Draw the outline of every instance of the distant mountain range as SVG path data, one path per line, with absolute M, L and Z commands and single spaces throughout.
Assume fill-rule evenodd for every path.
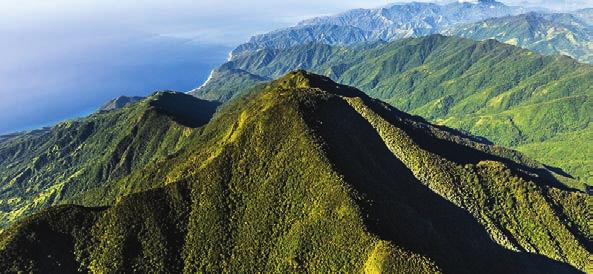
M 120 190 L 115 200 L 104 200 L 106 207 L 58 206 L 42 211 L 6 230 L 0 239 L 0 267 L 7 272 L 212 272 L 271 273 L 301 272 L 323 273 L 344 271 L 400 273 L 577 273 L 585 269 L 592 249 L 586 215 L 591 196 L 562 186 L 563 177 L 514 151 L 489 145 L 455 130 L 433 125 L 369 97 L 360 91 L 303 71 L 296 71 L 259 87 L 251 95 L 224 105 L 209 123 L 186 134 L 160 135 L 166 140 L 188 137 L 177 153 L 133 170 L 116 184 L 103 185 L 105 190 Z M 114 111 L 126 118 L 149 101 L 142 102 Z M 170 102 L 185 102 L 187 95 L 165 94 Z M 122 157 L 132 164 L 135 158 Z
M 231 54 L 231 60 L 243 54 L 264 48 L 273 48 L 282 49 L 301 44 L 315 42 L 336 45 L 349 45 L 363 42 L 390 41 L 397 39 L 423 36 L 442 32 L 450 27 L 460 24 L 475 22 L 490 18 L 525 13 L 528 9 L 520 7 L 513 7 L 491 0 L 483 0 L 474 2 L 456 2 L 444 5 L 417 2 L 391 5 L 387 7 L 375 9 L 357 9 L 333 16 L 321 17 L 306 20 L 291 28 L 252 37 L 250 41 L 237 47 Z
M 278 77 L 293 69 L 305 69 L 331 77 L 341 83 L 359 87 L 371 96 L 385 101 L 398 108 L 424 117 L 432 121 L 468 131 L 476 135 L 483 136 L 498 144 L 519 148 L 541 161 L 561 167 L 585 183 L 593 180 L 591 156 L 593 145 L 588 137 L 593 131 L 591 120 L 593 113 L 593 66 L 579 63 L 567 57 L 555 56 L 548 57 L 492 40 L 477 42 L 461 38 L 433 35 L 426 37 L 401 40 L 389 43 L 383 42 L 356 47 L 333 46 L 321 44 L 307 44 L 283 50 L 275 49 L 265 49 L 238 57 L 217 69 L 212 79 L 203 87 L 193 92 L 197 97 L 223 101 L 242 94 L 258 83 Z M 552 145 L 546 142 L 562 135 L 568 141 L 561 145 L 556 142 Z M 563 157 L 564 153 L 569 153 L 570 162 Z
M 533 50 L 542 54 L 563 54 L 588 63 L 593 62 L 593 9 L 584 9 L 568 14 L 550 13 L 542 9 L 532 9 L 508 6 L 492 0 L 469 2 L 456 2 L 444 5 L 429 3 L 418 3 L 394 4 L 383 8 L 373 9 L 357 9 L 333 16 L 313 18 L 299 23 L 296 26 L 252 37 L 247 43 L 240 45 L 231 52 L 231 60 L 243 54 L 247 54 L 262 49 L 284 49 L 299 45 L 311 43 L 321 43 L 331 45 L 352 45 L 382 41 L 391 41 L 404 38 L 419 37 L 438 33 L 457 36 L 477 40 L 492 39 Z
M 577 16 L 582 20 L 586 22 L 591 25 L 593 25 L 593 8 L 588 8 L 586 9 L 582 9 L 575 12 L 573 13 Z
M 574 58 L 582 62 L 593 63 L 593 27 L 574 15 L 568 14 L 548 14 L 529 13 L 521 15 L 490 19 L 476 23 L 454 27 L 452 30 L 444 32 L 447 34 L 476 40 L 493 39 L 510 44 L 533 50 L 540 53 L 549 55 L 558 54 L 563 54 Z

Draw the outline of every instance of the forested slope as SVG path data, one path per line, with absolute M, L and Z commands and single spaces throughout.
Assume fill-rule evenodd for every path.
M 107 208 L 58 207 L 37 214 L 6 231 L 0 244 L 0 266 L 11 271 L 33 271 L 41 269 L 56 269 L 66 272 L 78 269 L 100 272 L 291 272 L 333 272 L 482 273 L 577 273 L 585 268 L 591 253 L 591 231 L 587 224 L 587 204 L 592 199 L 584 193 L 566 188 L 558 180 L 563 178 L 514 151 L 489 145 L 478 139 L 450 129 L 433 125 L 372 99 L 356 89 L 337 84 L 326 78 L 298 70 L 262 87 L 249 96 L 235 100 L 221 109 L 215 117 L 176 154 L 127 176 L 124 181 L 159 187 L 129 195 Z M 57 235 L 64 238 L 60 245 L 50 245 Z

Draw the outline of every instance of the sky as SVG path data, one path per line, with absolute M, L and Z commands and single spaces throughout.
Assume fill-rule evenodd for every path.
M 394 2 L 381 0 L 249 0 L 165 0 L 0 0 L 0 96 L 0 134 L 50 125 L 62 120 L 85 115 L 95 110 L 104 102 L 119 95 L 146 95 L 156 90 L 167 89 L 186 91 L 201 84 L 212 68 L 225 61 L 228 51 L 253 35 L 292 25 L 304 19 L 316 16 L 333 14 L 355 8 L 369 8 L 383 6 Z M 593 0 L 508 0 L 505 4 L 536 5 L 554 9 L 574 9 L 593 6 Z

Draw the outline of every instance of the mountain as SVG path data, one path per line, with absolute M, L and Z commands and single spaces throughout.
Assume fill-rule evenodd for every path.
M 444 32 L 447 34 L 476 40 L 495 39 L 502 42 L 533 50 L 539 53 L 548 55 L 557 54 L 562 54 L 570 56 L 582 62 L 593 63 L 593 26 L 589 25 L 571 14 L 547 14 L 529 13 L 516 16 L 489 19 L 481 22 L 454 27 L 451 31 Z
M 113 99 L 108 102 L 99 108 L 99 111 L 107 111 L 121 108 L 141 100 L 143 99 L 143 97 L 133 96 L 132 97 L 126 96 L 120 96 L 118 97 Z
M 355 26 L 361 29 L 374 31 L 378 30 L 393 29 L 407 25 L 410 26 L 415 26 L 419 29 L 440 29 L 445 26 L 468 21 L 477 21 L 492 17 L 497 17 L 517 13 L 526 9 L 515 7 L 510 7 L 496 1 L 486 1 L 464 2 L 458 1 L 444 5 L 440 5 L 432 3 L 422 3 L 416 2 L 401 4 L 394 4 L 383 8 L 373 9 L 357 9 L 333 16 L 319 17 L 300 22 L 299 25 L 322 25 L 326 24 Z
M 347 45 L 370 42 L 383 41 L 390 41 L 403 38 L 423 36 L 442 32 L 448 28 L 459 24 L 477 22 L 488 18 L 519 14 L 528 11 L 524 8 L 507 6 L 499 2 L 488 0 L 471 2 L 455 2 L 444 5 L 417 2 L 398 4 L 376 9 L 356 9 L 333 16 L 319 17 L 306 20 L 299 23 L 294 27 L 252 37 L 248 42 L 237 47 L 231 53 L 231 60 L 246 53 L 250 53 L 262 49 L 284 49 L 297 45 L 316 42 L 333 45 Z
M 185 94 L 170 92 L 158 92 L 136 103 L 109 111 L 102 111 L 81 119 L 61 123 L 51 128 L 7 136 L 0 140 L 0 229 L 24 217 L 47 207 L 69 201 L 101 185 L 105 186 L 137 169 L 178 150 L 195 128 L 205 124 L 213 114 L 218 104 L 200 100 Z M 120 184 L 106 192 L 98 192 L 95 197 L 87 197 L 82 204 L 100 205 L 117 197 L 120 190 L 126 192 Z
M 226 88 L 223 82 L 233 82 L 230 71 L 239 71 L 264 78 L 276 78 L 291 70 L 304 69 L 328 76 L 339 82 L 360 88 L 368 94 L 403 110 L 426 118 L 437 123 L 468 131 L 475 135 L 483 136 L 498 144 L 518 148 L 534 145 L 524 152 L 537 152 L 530 155 L 545 163 L 554 163 L 583 182 L 593 182 L 591 159 L 593 145 L 588 137 L 593 130 L 591 122 L 593 115 L 593 66 L 581 64 L 570 58 L 562 56 L 542 56 L 532 52 L 492 40 L 477 42 L 461 38 L 434 35 L 426 37 L 400 40 L 388 43 L 382 42 L 356 47 L 349 47 L 314 44 L 303 45 L 284 50 L 274 49 L 263 49 L 228 62 L 217 69 L 218 73 L 226 75 L 224 80 L 213 79 L 203 87 L 191 93 L 201 98 L 217 99 L 221 100 L 244 93 L 246 89 Z M 557 158 L 561 153 L 542 149 L 548 141 L 564 134 L 570 135 L 579 142 L 554 142 L 557 151 L 570 152 L 566 157 L 571 159 L 570 163 Z M 255 85 L 261 82 L 252 77 L 243 82 Z M 215 87 L 209 83 L 218 83 Z
M 292 47 L 298 45 L 311 43 L 340 44 L 344 45 L 362 43 L 369 41 L 381 39 L 372 31 L 368 30 L 363 30 L 357 27 L 345 25 L 343 26 L 327 24 L 311 25 L 298 26 L 272 32 L 251 37 L 250 41 L 240 45 L 231 52 L 231 60 L 235 56 L 247 52 L 252 52 L 262 48 L 274 48 L 283 49 Z
M 489 145 L 452 129 L 433 125 L 367 96 L 358 90 L 303 71 L 297 71 L 259 87 L 257 91 L 223 106 L 211 121 L 177 153 L 152 165 L 134 171 L 125 179 L 156 187 L 123 197 L 107 207 L 91 208 L 76 206 L 53 207 L 24 220 L 4 232 L 0 241 L 0 266 L 6 271 L 53 271 L 134 272 L 332 272 L 481 273 L 578 273 L 583 270 L 593 249 L 586 216 L 590 195 L 563 187 L 559 180 L 566 179 L 515 151 Z
M 228 67 L 224 69 L 216 69 L 211 72 L 209 80 L 202 86 L 189 93 L 195 95 L 197 90 L 201 90 L 199 98 L 206 100 L 223 102 L 237 96 L 239 92 L 246 90 L 246 87 L 250 87 L 254 86 L 258 83 L 266 82 L 271 80 L 271 78 L 256 75 L 243 70 Z
M 574 14 L 584 21 L 591 25 L 593 25 L 593 8 L 585 8 L 587 9 L 582 9 L 577 11 L 572 14 Z

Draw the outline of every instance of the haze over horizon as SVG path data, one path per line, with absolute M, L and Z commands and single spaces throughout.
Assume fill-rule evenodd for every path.
M 4 41 L 0 46 L 0 57 L 3 61 L 0 67 L 0 109 L 4 110 L 0 116 L 0 134 L 48 126 L 65 119 L 86 115 L 111 98 L 121 95 L 146 95 L 156 90 L 167 89 L 186 91 L 201 84 L 206 78 L 211 69 L 226 59 L 228 51 L 253 35 L 292 25 L 306 18 L 337 13 L 355 8 L 373 8 L 395 2 L 378 0 L 366 1 L 298 1 L 292 0 L 280 2 L 267 0 L 252 3 L 236 0 L 199 2 L 182 0 L 165 3 L 158 1 L 101 1 L 85 2 L 62 0 L 44 1 L 8 1 L 0 4 L 0 33 Z M 561 10 L 569 10 L 593 6 L 592 1 L 513 0 L 501 2 L 511 5 L 538 6 Z M 421 1 L 445 3 L 449 1 Z

